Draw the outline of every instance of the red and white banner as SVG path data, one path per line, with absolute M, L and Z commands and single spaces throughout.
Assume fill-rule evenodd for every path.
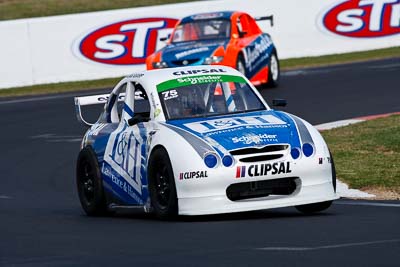
M 319 22 L 322 27 L 328 31 L 335 34 L 351 38 L 373 38 L 388 37 L 393 35 L 400 34 L 400 0 L 348 0 L 344 1 L 338 1 L 328 8 L 323 12 Z

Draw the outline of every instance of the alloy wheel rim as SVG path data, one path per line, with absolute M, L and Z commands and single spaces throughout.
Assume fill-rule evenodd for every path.
M 279 72 L 278 63 L 275 55 L 273 55 L 272 54 L 270 67 L 271 71 L 270 69 L 272 76 L 272 78 L 275 82 L 278 78 Z
M 239 61 L 238 64 L 238 71 L 244 75 L 245 75 L 245 69 L 243 64 L 242 61 Z
M 162 166 L 160 171 L 157 172 L 156 179 L 156 183 L 155 185 L 157 202 L 160 207 L 164 209 L 168 206 L 169 199 L 170 195 L 170 188 L 169 179 L 167 174 L 167 170 L 166 166 Z
M 83 192 L 86 200 L 90 203 L 93 201 L 94 197 L 94 186 L 95 188 L 93 176 L 90 166 L 86 163 L 84 167 L 84 170 L 82 182 Z

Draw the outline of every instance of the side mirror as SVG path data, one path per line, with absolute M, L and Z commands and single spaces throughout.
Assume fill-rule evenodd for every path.
M 243 38 L 247 33 L 247 31 L 240 31 L 239 34 L 239 38 Z
M 162 37 L 158 39 L 163 42 L 164 42 L 168 40 L 170 38 L 171 34 L 169 34 L 165 37 Z
M 278 107 L 286 107 L 287 105 L 287 101 L 284 99 L 273 99 L 272 104 L 273 106 Z
M 147 116 L 143 116 L 143 114 L 139 113 L 135 113 L 133 117 L 128 120 L 128 125 L 131 126 L 132 126 L 138 123 L 142 122 L 146 122 L 150 120 L 151 119 Z

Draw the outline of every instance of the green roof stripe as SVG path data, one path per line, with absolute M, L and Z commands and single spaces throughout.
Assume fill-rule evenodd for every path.
M 162 92 L 170 89 L 189 85 L 194 84 L 198 84 L 216 82 L 233 82 L 246 83 L 245 79 L 239 76 L 229 75 L 200 75 L 196 76 L 190 76 L 166 81 L 161 83 L 157 85 L 157 90 L 158 92 Z

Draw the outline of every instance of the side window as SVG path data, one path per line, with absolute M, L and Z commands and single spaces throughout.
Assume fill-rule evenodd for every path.
M 118 100 L 116 104 L 117 106 L 118 120 L 119 122 L 122 116 L 122 114 L 124 103 L 123 99 L 124 100 L 126 93 L 127 84 L 125 83 L 117 90 L 119 91 Z
M 175 30 L 174 32 L 173 41 L 174 42 L 179 42 L 184 41 L 183 36 L 183 27 L 182 25 L 178 25 Z
M 145 90 L 141 84 L 137 83 L 134 84 L 135 91 L 134 114 L 138 114 L 144 117 L 149 118 L 150 118 L 150 105 L 148 97 Z
M 239 33 L 240 35 L 243 31 L 243 27 L 240 20 L 240 17 L 238 17 L 236 21 L 236 25 Z
M 117 123 L 120 121 L 122 112 L 123 105 L 123 101 L 125 97 L 126 87 L 126 83 L 125 83 L 112 92 L 109 98 L 107 103 L 106 108 L 102 116 L 102 120 L 108 123 Z
M 237 25 L 240 37 L 246 37 L 250 35 L 251 35 L 251 27 L 250 29 L 249 24 L 248 17 L 245 15 L 241 15 L 237 20 Z

